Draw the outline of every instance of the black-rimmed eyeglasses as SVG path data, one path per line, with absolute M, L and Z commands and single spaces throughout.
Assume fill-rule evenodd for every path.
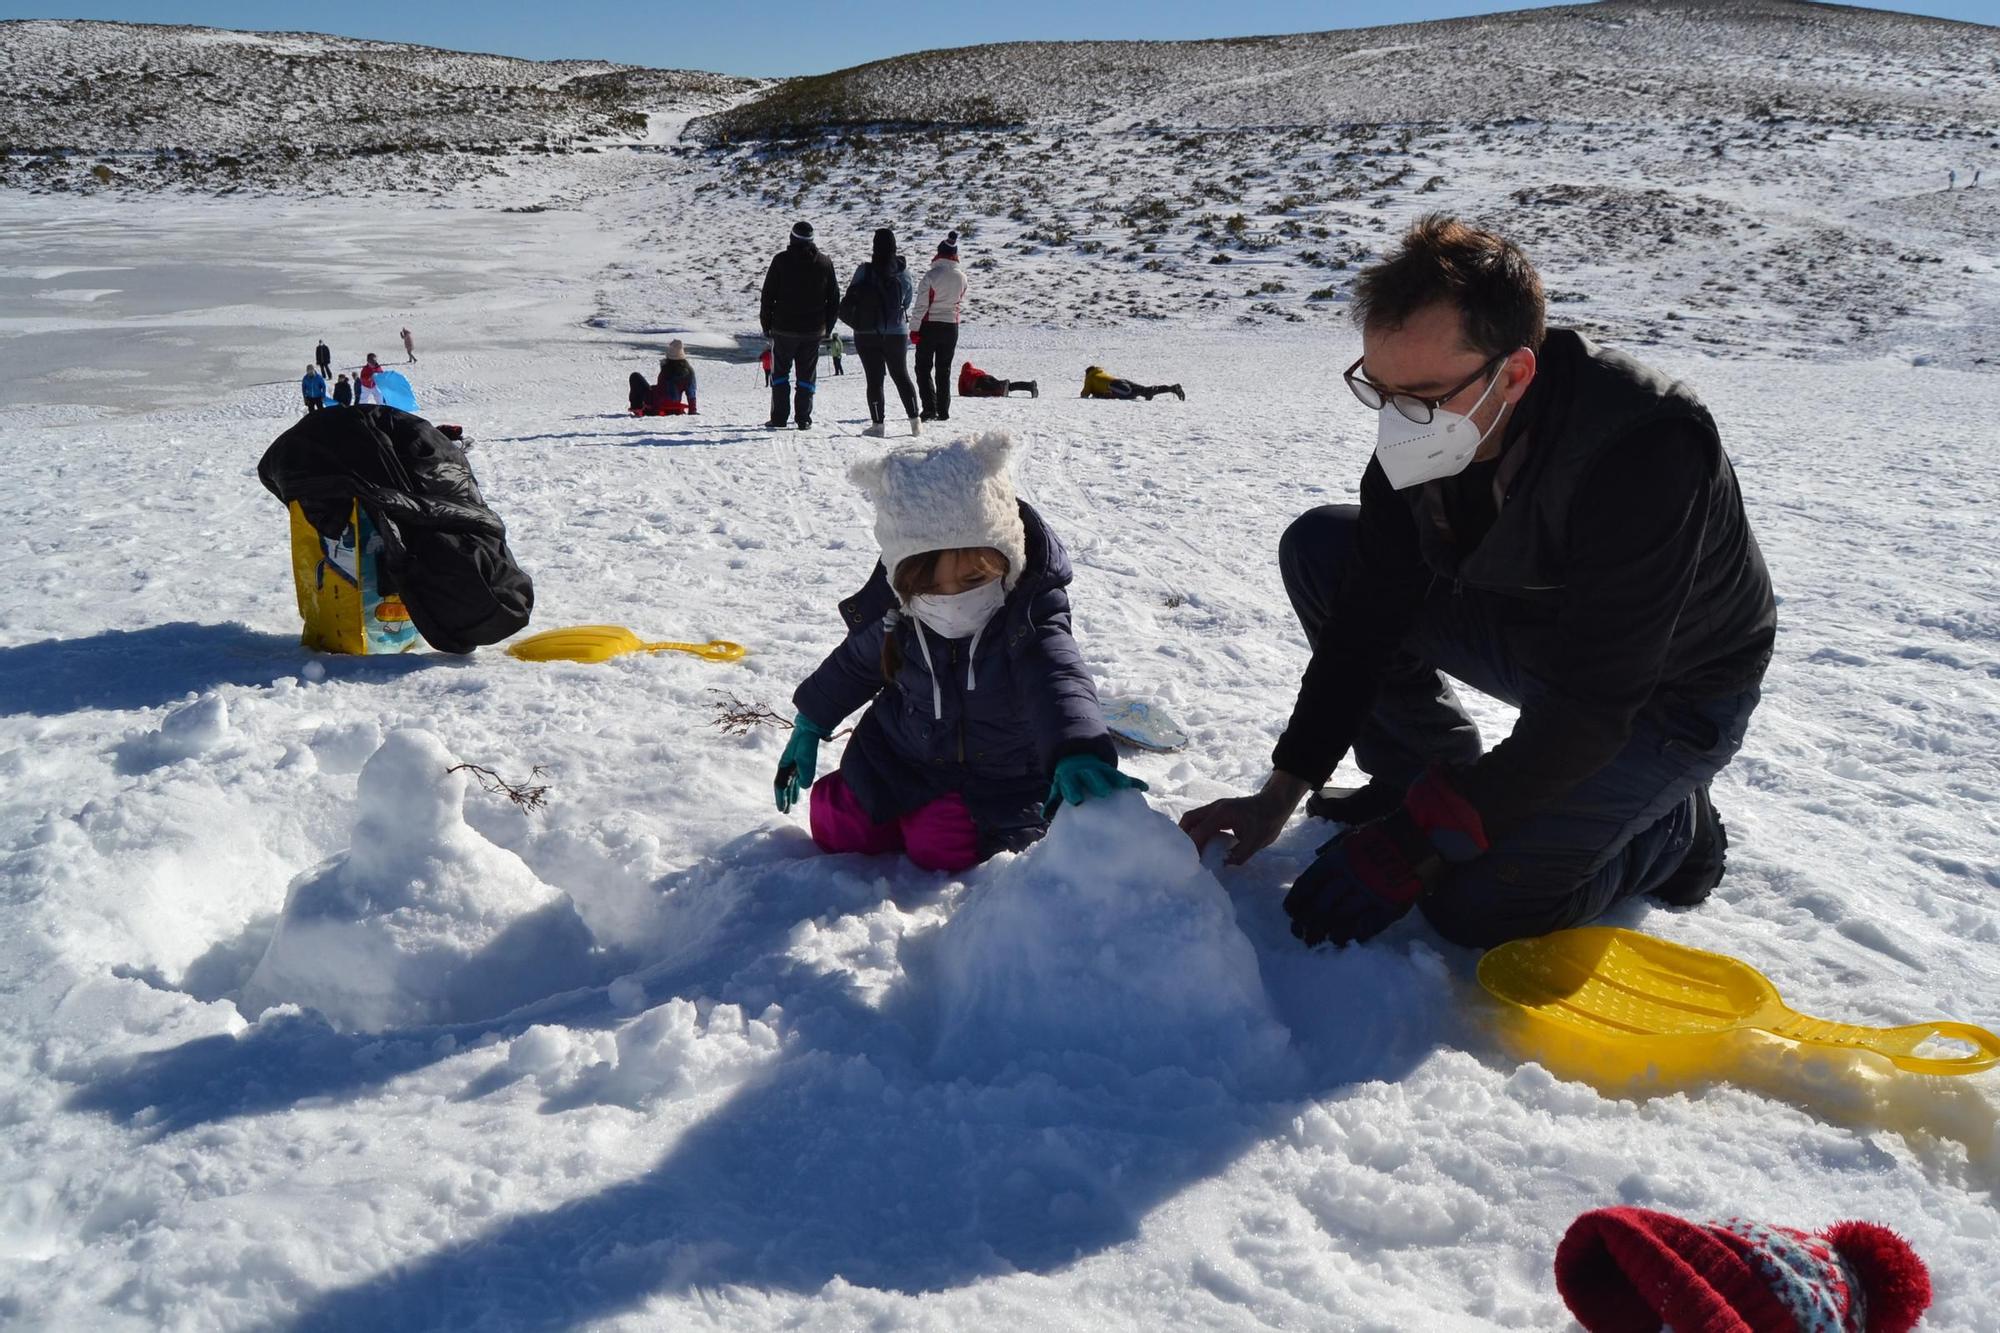
M 1380 387 L 1358 374 L 1365 357 L 1358 358 L 1343 374 L 1343 378 L 1354 395 L 1364 406 L 1379 411 L 1392 404 L 1401 415 L 1416 424 L 1430 424 L 1438 409 L 1476 382 L 1484 378 L 1509 354 L 1503 353 L 1490 359 L 1471 375 L 1443 394 L 1429 398 L 1406 393 L 1384 393 Z

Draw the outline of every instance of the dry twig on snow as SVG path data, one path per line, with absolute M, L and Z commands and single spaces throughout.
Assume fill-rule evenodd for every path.
M 524 810 L 535 811 L 545 807 L 550 785 L 535 781 L 545 775 L 546 769 L 538 764 L 532 769 L 528 779 L 520 784 L 511 783 L 501 777 L 493 770 L 477 764 L 461 763 L 447 769 L 448 774 L 463 771 L 471 773 L 482 789 L 492 794 L 500 795 Z

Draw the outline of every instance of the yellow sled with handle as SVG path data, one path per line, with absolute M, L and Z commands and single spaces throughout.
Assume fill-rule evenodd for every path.
M 644 641 L 629 628 L 606 625 L 591 625 L 543 631 L 510 644 L 506 651 L 514 657 L 529 661 L 561 661 L 599 663 L 632 652 L 676 651 L 690 654 L 710 661 L 731 662 L 741 660 L 749 651 L 739 644 L 719 639 L 700 644 L 674 641 Z
M 1511 942 L 1488 951 L 1477 966 L 1480 983 L 1501 1003 L 1504 1024 L 1525 1053 L 1559 1071 L 1599 1083 L 1649 1075 L 1673 1082 L 1725 1075 L 1762 1034 L 1820 1052 L 1869 1052 L 1906 1071 L 1931 1075 L 1959 1075 L 1984 1071 L 2000 1062 L 2000 1037 L 1978 1026 L 1942 1020 L 1881 1029 L 1820 1020 L 1789 1009 L 1767 977 L 1740 960 L 1618 928 L 1586 927 Z M 1960 1056 L 1936 1049 L 1943 1042 L 1971 1048 Z

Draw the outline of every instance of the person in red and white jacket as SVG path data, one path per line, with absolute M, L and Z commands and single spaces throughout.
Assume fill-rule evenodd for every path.
M 916 346 L 916 377 L 921 403 L 921 420 L 948 420 L 951 394 L 951 368 L 957 344 L 961 309 L 968 286 L 958 260 L 958 233 L 952 230 L 940 244 L 935 259 L 918 286 L 914 305 L 918 324 L 911 337 Z

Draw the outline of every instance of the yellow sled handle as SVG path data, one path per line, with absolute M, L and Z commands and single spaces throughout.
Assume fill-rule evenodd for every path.
M 1933 1021 L 1867 1032 L 1866 1039 L 1858 1043 L 1884 1056 L 1901 1069 L 1919 1074 L 1956 1075 L 1978 1072 L 2000 1064 L 2000 1037 L 1982 1027 L 1953 1021 Z M 1918 1056 L 1913 1051 L 1933 1038 L 1964 1043 L 1974 1048 L 1969 1054 L 1945 1058 Z
M 710 661 L 731 662 L 740 660 L 747 655 L 748 650 L 742 645 L 729 641 L 714 640 L 700 644 L 671 641 L 649 642 L 641 645 L 645 651 L 671 650 L 691 654 Z

